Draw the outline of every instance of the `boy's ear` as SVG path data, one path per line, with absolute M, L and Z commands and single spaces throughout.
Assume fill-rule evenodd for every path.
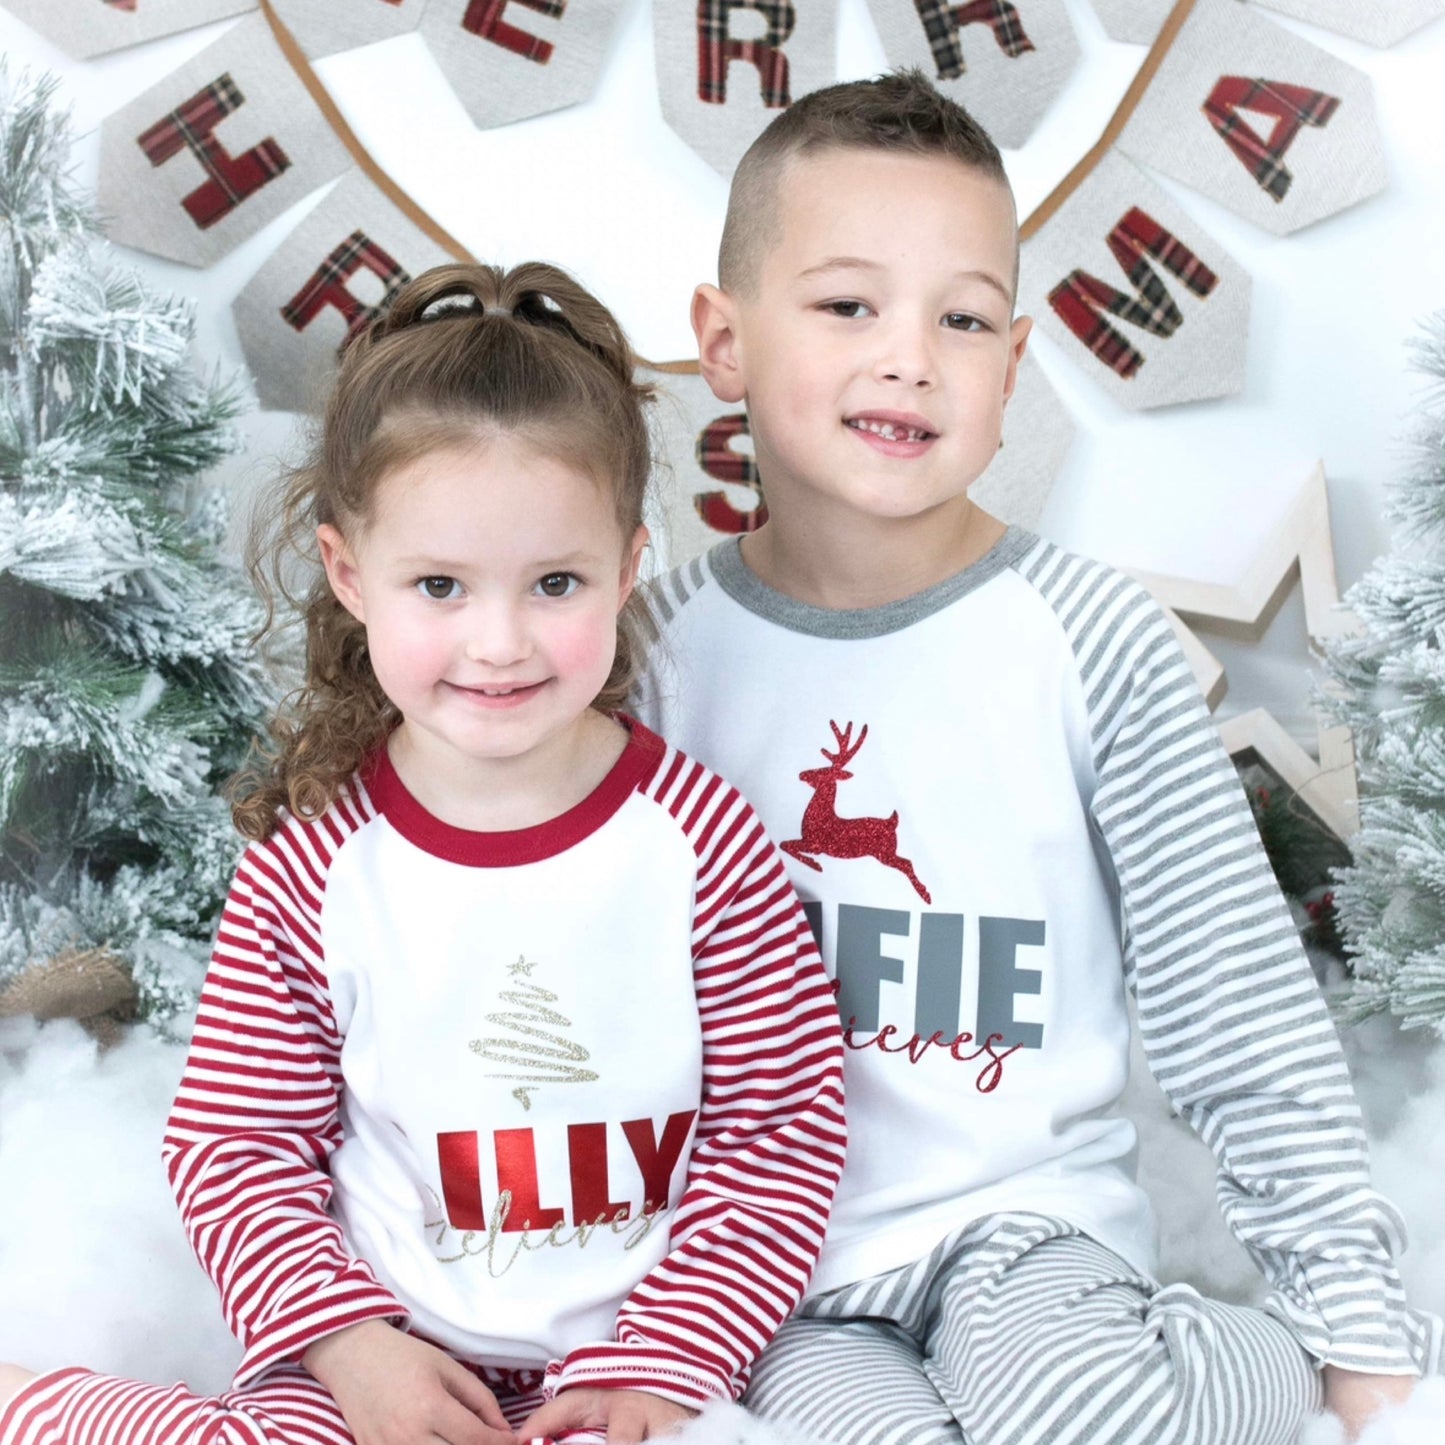
M 691 318 L 698 345 L 700 372 L 717 398 L 723 402 L 736 403 L 745 400 L 746 392 L 739 345 L 736 304 L 729 294 L 712 285 L 702 284 L 696 288 L 692 299 Z
M 1021 316 L 1014 319 L 1010 329 L 1009 342 L 1010 353 L 1007 365 L 1004 389 L 1004 399 L 1006 403 L 1011 397 L 1016 385 L 1018 368 L 1025 353 L 1029 335 L 1032 329 L 1032 318 L 1025 316 Z
M 364 622 L 364 610 L 356 563 L 349 545 L 339 529 L 329 523 L 317 527 L 316 535 L 323 567 L 333 594 L 345 609 L 359 621 Z

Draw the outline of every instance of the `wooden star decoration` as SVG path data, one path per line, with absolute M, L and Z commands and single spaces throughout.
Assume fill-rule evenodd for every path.
M 1225 668 L 1192 629 L 1195 625 L 1259 640 L 1287 591 L 1298 581 L 1301 585 L 1308 636 L 1316 643 L 1360 630 L 1358 618 L 1340 605 L 1323 463 L 1317 464 L 1280 526 L 1264 541 L 1241 582 L 1228 586 L 1134 571 L 1132 575 L 1159 600 L 1176 631 L 1211 711 L 1228 690 Z M 1317 759 L 1309 755 L 1268 710 L 1258 708 L 1225 720 L 1218 727 L 1231 758 L 1251 754 L 1276 774 L 1336 836 L 1346 841 L 1358 828 L 1358 787 L 1351 730 L 1317 718 Z

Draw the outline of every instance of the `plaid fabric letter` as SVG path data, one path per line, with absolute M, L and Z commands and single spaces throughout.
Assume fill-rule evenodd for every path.
M 568 0 L 471 0 L 463 19 L 463 28 L 522 57 L 540 64 L 547 64 L 554 51 L 554 45 L 512 25 L 502 18 L 508 3 L 521 4 L 542 15 L 557 19 L 562 17 Z
M 224 74 L 138 137 L 138 142 L 154 167 L 162 165 L 188 148 L 209 176 L 201 186 L 183 198 L 183 206 L 201 230 L 221 220 L 249 196 L 286 171 L 292 163 L 274 139 L 268 138 L 240 156 L 232 158 L 212 134 L 221 121 L 244 103 L 244 97 L 228 72 Z
M 1183 322 L 1183 316 L 1147 260 L 1152 255 L 1198 296 L 1209 296 L 1219 278 L 1192 251 L 1138 207 L 1130 209 L 1106 238 L 1110 249 L 1140 294 L 1131 297 L 1084 271 L 1075 269 L 1048 294 L 1049 305 L 1091 352 L 1125 380 L 1133 377 L 1146 360 L 1104 317 L 1105 311 L 1161 337 L 1171 336 Z
M 950 4 L 945 0 L 914 0 L 941 79 L 954 79 L 966 73 L 966 65 L 959 34 L 964 25 L 985 24 L 991 27 L 996 43 L 1009 57 L 1014 58 L 1035 48 L 1024 30 L 1016 7 L 1007 0 L 972 0 L 960 5 Z
M 356 230 L 331 252 L 310 279 L 281 310 L 282 317 L 297 331 L 304 331 L 320 312 L 328 306 L 336 308 L 347 322 L 347 329 L 341 350 L 391 301 L 396 291 L 411 278 L 400 264 L 361 230 Z M 366 304 L 346 289 L 344 282 L 363 266 L 382 280 L 386 291 L 379 305 Z
M 1292 184 L 1292 174 L 1281 161 L 1303 125 L 1325 126 L 1340 104 L 1339 99 L 1319 91 L 1288 84 L 1238 76 L 1221 77 L 1203 106 L 1205 115 L 1260 187 L 1277 202 L 1281 202 Z M 1268 139 L 1263 138 L 1237 114 L 1240 108 L 1275 117 L 1275 122 Z
M 695 510 L 705 525 L 717 532 L 732 535 L 756 530 L 767 518 L 767 509 L 762 500 L 762 487 L 753 458 L 732 448 L 731 442 L 735 437 L 748 434 L 747 415 L 740 413 L 723 416 L 710 423 L 697 438 L 696 451 L 697 463 L 709 477 L 751 488 L 758 496 L 758 506 L 746 511 L 735 508 L 722 491 L 695 494 L 693 500 Z
M 699 70 L 698 94 L 701 102 L 722 104 L 726 102 L 728 64 L 733 60 L 744 60 L 758 68 L 764 106 L 782 109 L 790 104 L 788 60 L 781 48 L 793 32 L 797 16 L 791 0 L 698 0 L 697 13 Z M 764 38 L 743 41 L 730 37 L 730 20 L 733 10 L 746 8 L 761 12 L 767 28 Z

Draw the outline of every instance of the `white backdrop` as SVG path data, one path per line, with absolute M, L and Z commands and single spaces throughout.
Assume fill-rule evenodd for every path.
M 1319 458 L 1329 474 L 1340 585 L 1348 586 L 1388 544 L 1383 493 L 1402 466 L 1401 441 L 1422 391 L 1404 345 L 1424 315 L 1445 307 L 1444 20 L 1384 52 L 1262 11 L 1371 75 L 1391 174 L 1386 193 L 1291 237 L 1278 239 L 1171 181 L 1160 182 L 1247 267 L 1255 282 L 1247 385 L 1238 397 L 1138 415 L 1122 410 L 1042 337 L 1034 350 L 1077 422 L 1077 437 L 1040 528 L 1061 544 L 1122 565 L 1225 583 L 1235 582 Z M 509 127 L 480 132 L 467 120 L 420 41 L 412 35 L 325 60 L 317 68 L 372 155 L 418 202 L 477 255 L 506 264 L 535 255 L 567 265 L 614 307 L 643 353 L 657 360 L 691 357 L 688 298 L 696 281 L 711 279 L 726 190 L 724 181 L 664 125 L 653 80 L 650 0 L 631 0 L 592 102 Z M 1085 0 L 1065 0 L 1084 47 L 1082 62 L 1026 147 L 1005 153 L 1023 214 L 1029 213 L 1097 137 L 1144 55 L 1143 47 L 1110 42 Z M 93 183 L 102 119 L 223 32 L 228 21 L 91 62 L 73 62 L 13 17 L 0 10 L 0 44 L 13 62 L 55 71 L 75 112 L 78 178 Z M 1228 667 L 1231 688 L 1220 715 L 1264 704 L 1304 741 L 1313 740 L 1303 610 L 1295 590 L 1258 645 L 1208 639 Z M 153 284 L 198 298 L 202 360 L 234 367 L 242 362 L 228 304 L 315 197 L 206 272 L 134 255 Z M 228 467 L 240 510 L 295 441 L 293 417 L 259 413 L 247 419 L 248 451 Z M 863 0 L 840 0 L 839 75 L 844 78 L 875 73 L 886 65 Z

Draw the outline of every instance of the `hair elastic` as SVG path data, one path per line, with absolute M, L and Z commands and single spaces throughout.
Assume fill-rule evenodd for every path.
M 509 317 L 513 317 L 513 309 L 509 306 L 498 304 L 486 304 L 483 310 L 483 315 L 500 315 Z

